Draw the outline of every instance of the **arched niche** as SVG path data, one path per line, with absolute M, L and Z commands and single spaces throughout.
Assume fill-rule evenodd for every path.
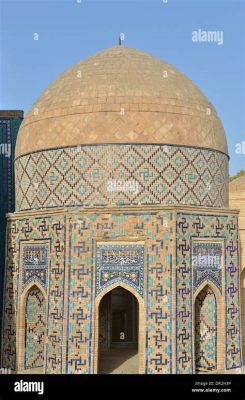
M 18 321 L 19 321 L 17 333 L 17 369 L 19 373 L 44 373 L 45 367 L 45 356 L 46 334 L 47 312 L 47 302 L 46 295 L 41 285 L 36 281 L 29 284 L 22 293 L 19 303 L 18 312 Z
M 193 365 L 194 372 L 217 371 L 222 371 L 225 367 L 224 362 L 225 342 L 224 315 L 222 305 L 222 297 L 217 287 L 212 282 L 204 282 L 197 291 L 194 296 L 193 303 Z

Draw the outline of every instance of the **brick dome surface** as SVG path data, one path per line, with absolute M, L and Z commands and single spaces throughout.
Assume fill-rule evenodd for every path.
M 135 49 L 122 46 L 117 46 L 102 51 L 78 63 L 59 76 L 44 92 L 33 106 L 23 121 L 18 137 L 16 149 L 16 157 L 37 151 L 54 148 L 86 144 L 127 143 L 147 143 L 184 145 L 219 150 L 227 154 L 227 146 L 224 130 L 215 110 L 209 101 L 195 85 L 187 77 L 170 65 L 144 52 Z

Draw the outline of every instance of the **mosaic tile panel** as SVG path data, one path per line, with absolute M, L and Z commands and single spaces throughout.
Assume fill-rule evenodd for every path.
M 147 302 L 146 306 L 147 310 L 146 357 L 146 374 L 163 374 L 172 373 L 172 323 L 171 319 L 172 311 L 172 275 L 173 227 L 173 215 L 171 211 L 165 214 L 158 213 L 156 221 L 152 221 L 152 227 L 148 234 L 149 242 L 147 248 L 147 266 L 148 270 L 147 281 Z
M 22 254 L 22 290 L 32 281 L 35 279 L 40 282 L 40 283 L 46 290 L 48 279 L 49 257 L 49 245 L 45 244 L 46 245 L 38 244 L 33 244 L 31 245 L 23 245 Z
M 171 292 L 172 294 L 171 271 L 172 263 L 171 252 L 173 228 L 172 214 L 168 212 L 164 213 L 136 213 L 108 214 L 90 214 L 74 217 L 70 220 L 70 230 L 69 295 L 68 335 L 67 352 L 67 362 L 66 373 L 92 373 L 92 357 L 91 344 L 93 339 L 91 321 L 93 317 L 93 282 L 93 261 L 95 257 L 95 244 L 93 240 L 94 236 L 109 240 L 115 240 L 119 237 L 147 237 L 147 265 L 145 266 L 148 271 L 147 288 L 144 294 L 147 312 L 147 327 L 146 331 L 147 353 L 146 373 L 170 373 L 172 369 L 171 358 L 171 322 L 170 318 L 171 312 Z
M 20 255 L 20 246 L 23 241 L 32 243 L 36 240 L 39 245 L 42 240 L 46 243 L 50 239 L 51 246 L 50 253 L 51 257 L 50 262 L 50 267 L 48 275 L 49 286 L 48 297 L 49 298 L 48 305 L 47 332 L 49 339 L 46 346 L 47 362 L 46 369 L 46 373 L 61 373 L 62 357 L 62 347 L 64 307 L 64 285 L 65 263 L 65 251 L 64 247 L 65 237 L 65 224 L 64 217 L 47 217 L 25 218 L 8 222 L 7 233 L 8 237 L 7 254 L 8 258 L 6 267 L 4 309 L 4 319 L 2 349 L 2 366 L 6 368 L 16 369 L 16 322 L 18 298 L 18 285 L 23 283 L 19 281 L 20 262 L 22 262 Z
M 110 243 L 105 244 L 97 243 L 96 250 L 96 296 L 104 289 L 112 284 L 123 282 L 131 286 L 143 297 L 144 283 L 144 245 L 135 243 L 121 244 L 122 245 Z
M 224 254 L 223 256 L 222 243 L 220 242 L 209 242 L 205 241 L 199 242 L 193 241 L 192 250 L 192 260 L 194 280 L 194 291 L 201 285 L 201 283 L 207 280 L 213 282 L 219 289 L 222 293 L 222 273 Z
M 196 299 L 195 306 L 195 353 L 196 367 L 197 369 L 212 370 L 217 368 L 217 311 L 216 300 L 215 296 L 213 292 L 209 287 L 205 287 L 198 295 Z
M 32 368 L 43 367 L 44 363 L 45 351 L 45 344 L 46 322 L 46 310 L 45 299 L 43 295 L 37 287 L 32 287 L 28 294 L 26 303 L 25 322 L 25 368 L 28 369 Z
M 169 145 L 129 145 L 113 145 L 81 146 L 55 149 L 34 153 L 20 157 L 15 161 L 16 175 L 16 209 L 21 210 L 60 207 L 69 207 L 81 205 L 92 206 L 142 204 L 140 205 L 163 204 L 174 204 L 201 205 L 211 207 L 224 207 L 228 205 L 228 159 L 226 155 L 220 152 L 197 148 L 181 147 Z
M 15 207 L 14 173 L 14 157 L 15 147 L 18 131 L 23 118 L 23 112 L 19 111 L 0 111 L 0 229 L 1 233 L 0 238 L 0 321 L 0 325 L 2 325 L 2 312 L 3 288 L 5 261 L 5 243 L 6 221 L 6 214 L 9 212 L 13 212 Z
M 6 233 L 7 240 L 6 263 L 4 285 L 4 297 L 3 320 L 2 334 L 1 353 L 1 362 L 3 368 L 8 368 L 15 371 L 16 365 L 16 333 L 17 321 L 16 323 L 18 300 L 18 288 L 19 266 L 19 247 L 17 238 L 18 232 L 18 222 L 9 223 L 7 225 L 7 235 Z
M 215 243 L 223 241 L 225 264 L 225 277 L 223 298 L 226 305 L 226 369 L 238 368 L 241 364 L 240 344 L 239 291 L 237 216 L 230 214 L 210 215 L 178 212 L 176 226 L 173 212 L 167 210 L 157 211 L 132 211 L 116 213 L 100 213 L 84 212 L 58 216 L 25 218 L 8 222 L 7 266 L 5 284 L 5 295 L 3 343 L 2 351 L 3 357 L 3 367 L 15 369 L 16 317 L 18 298 L 18 287 L 23 283 L 18 281 L 20 264 L 22 261 L 20 248 L 23 243 L 30 246 L 34 243 L 41 245 L 50 241 L 50 267 L 48 277 L 48 296 L 47 329 L 48 339 L 45 351 L 47 362 L 45 369 L 46 373 L 93 373 L 93 333 L 92 328 L 93 308 L 96 292 L 96 278 L 94 268 L 96 260 L 96 243 L 112 242 L 120 239 L 120 243 L 135 237 L 144 244 L 145 251 L 143 296 L 146 312 L 146 357 L 145 372 L 149 374 L 173 373 L 175 361 L 178 373 L 192 373 L 194 356 L 192 352 L 192 323 L 193 309 L 192 298 L 195 288 L 192 279 L 192 261 L 191 257 L 193 245 L 197 240 L 201 243 L 208 239 Z M 64 282 L 66 251 L 69 262 L 67 266 L 68 280 L 68 309 L 64 311 Z M 172 294 L 172 266 L 176 244 L 176 293 Z M 171 316 L 173 311 L 172 296 L 176 296 L 176 332 L 172 332 L 172 323 Z M 172 360 L 174 334 L 176 333 L 176 360 Z M 67 331 L 63 331 L 64 315 L 67 315 Z M 67 334 L 66 351 L 61 342 Z M 62 360 L 67 362 L 65 370 L 61 368 Z M 66 217 L 70 229 L 66 233 Z M 117 277 L 118 283 L 123 282 L 123 277 Z M 70 244 L 66 249 L 64 243 Z M 65 240 L 69 234 L 69 241 Z M 108 259 L 108 254 L 103 255 Z
M 177 282 L 176 295 L 176 310 L 177 322 L 176 329 L 177 373 L 193 373 L 192 336 L 192 311 L 193 307 L 192 300 L 193 287 L 192 276 L 192 263 L 191 256 L 192 240 L 199 238 L 213 239 L 216 241 L 220 239 L 224 240 L 225 274 L 225 292 L 222 296 L 226 306 L 226 348 L 225 352 L 226 356 L 226 369 L 240 368 L 241 364 L 240 327 L 239 300 L 239 274 L 238 251 L 238 233 L 237 216 L 232 214 L 223 215 L 217 215 L 177 213 L 176 236 L 176 278 Z

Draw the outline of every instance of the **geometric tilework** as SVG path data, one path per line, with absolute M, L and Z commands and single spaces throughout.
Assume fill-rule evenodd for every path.
M 23 284 L 23 288 L 34 279 L 36 279 L 46 288 L 47 283 L 48 269 L 48 258 L 49 246 L 47 245 L 37 244 L 33 245 L 23 245 L 23 255 L 22 270 L 23 278 L 22 276 Z
M 93 239 L 95 236 L 110 240 L 109 246 L 118 236 L 126 238 L 138 236 L 146 238 L 147 266 L 148 275 L 147 280 L 147 290 L 145 295 L 146 301 L 147 324 L 146 333 L 146 353 L 148 354 L 145 372 L 149 374 L 154 373 L 171 373 L 171 322 L 170 318 L 171 312 L 171 267 L 172 263 L 171 252 L 171 247 L 173 239 L 172 212 L 165 211 L 164 213 L 149 213 L 137 212 L 117 214 L 96 213 L 86 214 L 70 217 L 70 229 L 69 284 L 68 293 L 69 303 L 66 364 L 66 373 L 93 373 L 91 344 L 93 339 L 92 323 L 93 311 L 91 305 L 94 301 L 92 286 L 93 278 L 93 261 L 96 255 L 95 250 L 96 246 Z M 116 281 L 120 284 L 120 278 Z
M 217 311 L 215 295 L 211 289 L 207 285 L 198 295 L 196 299 L 195 306 L 195 358 L 196 368 L 199 369 L 199 368 L 211 370 L 217 368 Z
M 32 215 L 17 219 L 8 220 L 7 235 L 8 239 L 7 252 L 7 263 L 5 283 L 4 326 L 3 332 L 2 367 L 15 369 L 16 339 L 16 321 L 18 300 L 18 291 L 23 283 L 19 282 L 20 270 L 23 266 L 21 254 L 23 246 L 45 246 L 50 242 L 47 287 L 47 343 L 45 347 L 46 359 L 45 373 L 93 373 L 94 331 L 93 333 L 94 304 L 96 293 L 95 280 L 96 253 L 97 245 L 103 244 L 114 245 L 124 244 L 127 240 L 132 247 L 138 244 L 144 246 L 144 282 L 141 287 L 146 315 L 146 353 L 145 374 L 164 374 L 173 372 L 176 364 L 177 373 L 193 373 L 192 332 L 193 305 L 192 298 L 194 292 L 191 250 L 195 241 L 202 243 L 208 239 L 211 243 L 222 243 L 224 251 L 225 282 L 223 282 L 222 300 L 226 307 L 226 369 L 238 368 L 241 364 L 239 306 L 238 286 L 239 280 L 238 256 L 237 217 L 232 214 L 197 214 L 166 209 L 152 210 L 120 210 L 120 212 L 93 212 L 76 209 L 69 213 L 65 211 L 60 214 L 47 216 L 43 210 L 39 216 Z M 172 314 L 176 303 L 176 330 L 173 330 Z M 135 251 L 130 254 L 130 262 L 138 261 L 138 255 Z M 125 282 L 122 274 L 116 278 L 118 283 Z M 112 261 L 119 262 L 118 254 L 113 254 Z M 65 295 L 65 270 L 67 275 L 67 292 Z M 111 254 L 105 253 L 105 260 L 111 260 Z M 172 292 L 176 278 L 176 292 Z M 67 299 L 68 303 L 67 308 L 63 308 Z M 176 335 L 176 350 L 173 348 Z M 176 354 L 175 361 L 172 354 Z M 64 321 L 67 325 L 64 330 Z
M 91 357 L 92 337 L 92 333 L 91 329 L 92 325 L 93 310 L 92 305 L 92 267 L 93 263 L 91 255 L 91 248 L 90 225 L 86 218 L 82 218 L 78 222 L 76 217 L 74 224 L 69 223 L 69 239 L 70 243 L 69 254 L 69 271 L 68 294 L 69 303 L 68 308 L 68 313 L 66 353 L 66 373 L 86 374 L 91 373 L 92 363 Z
M 2 363 L 6 368 L 16 369 L 16 323 L 18 299 L 18 285 L 22 286 L 22 282 L 19 282 L 19 273 L 22 263 L 20 247 L 29 242 L 31 247 L 37 239 L 37 246 L 44 242 L 44 247 L 49 240 L 50 242 L 50 264 L 48 272 L 49 292 L 48 291 L 47 331 L 48 339 L 46 347 L 46 373 L 61 373 L 62 357 L 62 346 L 64 302 L 63 290 L 64 286 L 65 266 L 65 253 L 64 249 L 65 235 L 65 229 L 64 216 L 54 216 L 50 217 L 45 216 L 41 217 L 22 218 L 18 220 L 8 221 L 7 230 L 7 263 L 5 273 L 4 317 L 3 322 Z
M 191 360 L 193 360 L 192 347 L 192 313 L 193 309 L 192 298 L 194 287 L 192 281 L 192 268 L 191 253 L 192 243 L 198 238 L 208 239 L 215 242 L 216 240 L 224 241 L 224 266 L 226 283 L 225 284 L 225 292 L 222 298 L 226 306 L 226 348 L 225 352 L 226 356 L 226 369 L 240 368 L 241 364 L 240 329 L 239 298 L 239 273 L 238 250 L 238 229 L 237 216 L 233 214 L 214 215 L 177 212 L 176 235 L 176 258 L 177 262 L 176 271 L 177 286 L 176 291 L 176 314 L 177 318 L 176 331 L 176 351 L 177 373 L 193 373 Z
M 206 241 L 199 242 L 193 241 L 192 258 L 193 269 L 194 279 L 194 290 L 196 290 L 204 281 L 208 280 L 212 282 L 219 288 L 220 292 L 222 291 L 222 261 L 223 257 L 222 250 L 222 243 L 218 242 L 204 242 Z
M 25 325 L 25 368 L 31 368 L 42 367 L 44 363 L 44 356 L 46 325 L 46 308 L 44 296 L 38 288 L 34 286 L 29 291 L 26 302 Z
M 221 152 L 204 149 L 169 145 L 103 145 L 67 147 L 38 152 L 22 156 L 15 161 L 16 181 L 16 210 L 22 210 L 61 207 L 71 207 L 81 205 L 91 206 L 122 205 L 181 204 L 212 207 L 224 207 L 228 205 L 228 194 L 227 190 L 228 174 L 228 157 Z
M 147 231 L 148 235 L 146 253 L 147 251 L 147 300 L 146 309 L 147 313 L 146 352 L 146 368 L 145 372 L 148 374 L 171 374 L 173 369 L 172 356 L 172 322 L 171 318 L 172 312 L 172 272 L 173 268 L 172 261 L 172 248 L 174 240 L 173 217 L 173 213 L 169 211 L 164 214 L 159 213 L 152 222 Z
M 105 288 L 117 282 L 124 282 L 130 285 L 143 297 L 144 273 L 144 245 L 135 243 L 120 244 L 110 243 L 102 244 L 97 242 L 96 251 L 96 296 Z

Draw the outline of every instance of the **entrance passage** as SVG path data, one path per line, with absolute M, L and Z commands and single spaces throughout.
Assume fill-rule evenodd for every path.
M 138 318 L 138 302 L 135 296 L 125 289 L 120 287 L 117 287 L 105 295 L 100 302 L 99 311 L 99 358 L 98 373 L 131 374 L 138 374 L 138 327 L 139 323 Z
M 195 356 L 196 370 L 205 371 L 217 369 L 217 310 L 215 294 L 214 293 L 209 286 L 206 286 L 198 295 L 195 302 Z

